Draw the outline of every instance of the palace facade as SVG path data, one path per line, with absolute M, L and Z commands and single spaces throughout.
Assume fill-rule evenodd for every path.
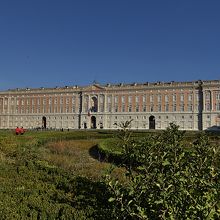
M 115 129 L 117 124 L 132 119 L 132 129 L 164 129 L 172 122 L 180 126 L 180 129 L 189 130 L 203 130 L 220 125 L 220 80 L 204 81 L 198 81 L 189 82 L 167 82 L 122 84 L 106 85 L 95 84 L 83 87 L 78 86 L 59 88 L 18 89 L 5 91 L 0 91 L 0 129 L 13 129 L 18 126 L 22 126 L 27 129 L 43 127 L 43 128 L 66 129 L 88 129 L 92 128 Z

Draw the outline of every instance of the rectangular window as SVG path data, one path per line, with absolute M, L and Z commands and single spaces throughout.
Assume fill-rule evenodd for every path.
M 169 104 L 166 104 L 165 107 L 165 111 L 168 112 L 169 110 Z
M 177 111 L 176 110 L 176 104 L 173 104 L 173 112 Z
M 220 111 L 220 103 L 219 101 L 216 105 L 216 110 L 219 111 Z
M 68 106 L 69 102 L 69 98 L 66 98 L 66 103 Z
M 158 102 L 161 102 L 162 98 L 162 97 L 159 93 L 158 98 Z
M 206 110 L 209 111 L 211 110 L 210 105 L 210 103 L 206 103 Z
M 150 111 L 153 112 L 154 110 L 154 106 L 152 104 L 150 107 Z
M 154 98 L 154 96 L 152 95 L 150 95 L 150 102 L 153 102 Z
M 193 105 L 192 104 L 188 104 L 188 111 L 193 111 Z
M 63 98 L 61 96 L 60 100 L 60 104 L 63 104 Z
M 75 97 L 74 95 L 72 98 L 72 104 L 75 103 L 76 98 Z
M 125 96 L 122 96 L 121 99 L 122 103 L 125 103 Z
M 208 100 L 210 100 L 211 96 L 211 95 L 210 91 L 207 91 L 205 95 L 205 99 Z
M 183 102 L 184 102 L 184 94 L 180 94 L 180 101 Z
M 180 111 L 182 111 L 183 113 L 184 109 L 184 104 L 181 104 L 180 107 Z
M 169 102 L 169 96 L 167 95 L 165 95 L 165 102 Z
M 188 96 L 188 101 L 192 101 L 193 96 L 194 95 L 190 94 Z
M 158 112 L 161 112 L 161 104 L 159 104 L 158 107 Z

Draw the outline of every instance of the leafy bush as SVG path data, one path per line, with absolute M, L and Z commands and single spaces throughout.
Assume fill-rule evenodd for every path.
M 126 172 L 125 174 L 128 180 L 126 184 L 122 184 L 116 179 L 114 179 L 107 174 L 106 181 L 113 196 L 109 198 L 109 202 L 113 203 L 115 208 L 113 211 L 119 219 L 214 219 L 220 219 L 220 166 L 219 162 L 220 158 L 219 147 L 210 144 L 207 136 L 201 135 L 190 145 L 186 146 L 183 140 L 184 132 L 178 130 L 176 125 L 170 123 L 170 127 L 160 135 L 153 135 L 141 141 L 130 141 L 127 139 L 129 131 L 125 126 L 120 134 L 125 135 L 123 158 L 126 158 L 124 165 Z

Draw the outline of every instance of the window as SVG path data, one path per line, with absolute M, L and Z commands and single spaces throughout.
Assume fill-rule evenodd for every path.
M 165 95 L 165 102 L 169 102 L 169 98 L 168 95 Z
M 219 101 L 216 105 L 216 110 L 219 111 L 220 111 L 220 103 Z
M 66 104 L 69 104 L 69 98 L 66 98 Z
M 111 112 L 111 103 L 108 103 L 108 112 Z
M 217 92 L 216 93 L 216 100 L 220 100 L 220 91 L 219 91 Z
M 158 112 L 161 112 L 161 104 L 159 104 L 158 107 Z
M 181 104 L 180 107 L 180 111 L 182 111 L 183 113 L 184 109 L 184 104 Z
M 63 104 L 63 98 L 61 96 L 60 100 L 60 104 Z
M 153 102 L 154 98 L 154 96 L 152 95 L 150 95 L 150 102 Z
M 125 96 L 122 96 L 121 99 L 122 103 L 125 103 Z
M 206 103 L 206 110 L 209 111 L 211 110 L 210 105 L 210 103 Z
M 75 96 L 73 96 L 72 99 L 72 103 L 75 103 Z
M 192 99 L 193 95 L 191 94 L 189 94 L 188 97 L 188 101 L 192 101 Z
M 188 111 L 193 111 L 193 107 L 192 104 L 188 104 Z
M 158 98 L 158 102 L 161 102 L 162 98 L 163 97 L 159 94 L 157 98 Z
M 169 104 L 166 104 L 165 107 L 165 111 L 168 112 L 169 110 Z
M 173 94 L 172 98 L 174 103 L 176 100 L 176 94 Z
M 173 104 L 173 112 L 177 111 L 176 110 L 176 104 Z
M 184 102 L 184 94 L 180 94 L 180 101 L 183 102 Z
M 205 99 L 208 100 L 210 100 L 211 96 L 211 95 L 210 91 L 207 91 L 205 95 Z

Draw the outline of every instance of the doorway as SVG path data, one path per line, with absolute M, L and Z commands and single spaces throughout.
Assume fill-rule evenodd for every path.
M 46 129 L 46 117 L 44 115 L 42 118 L 42 128 Z
M 91 127 L 92 129 L 96 129 L 96 118 L 97 117 L 93 116 L 91 118 Z
M 155 117 L 153 115 L 149 117 L 149 129 L 155 129 Z

